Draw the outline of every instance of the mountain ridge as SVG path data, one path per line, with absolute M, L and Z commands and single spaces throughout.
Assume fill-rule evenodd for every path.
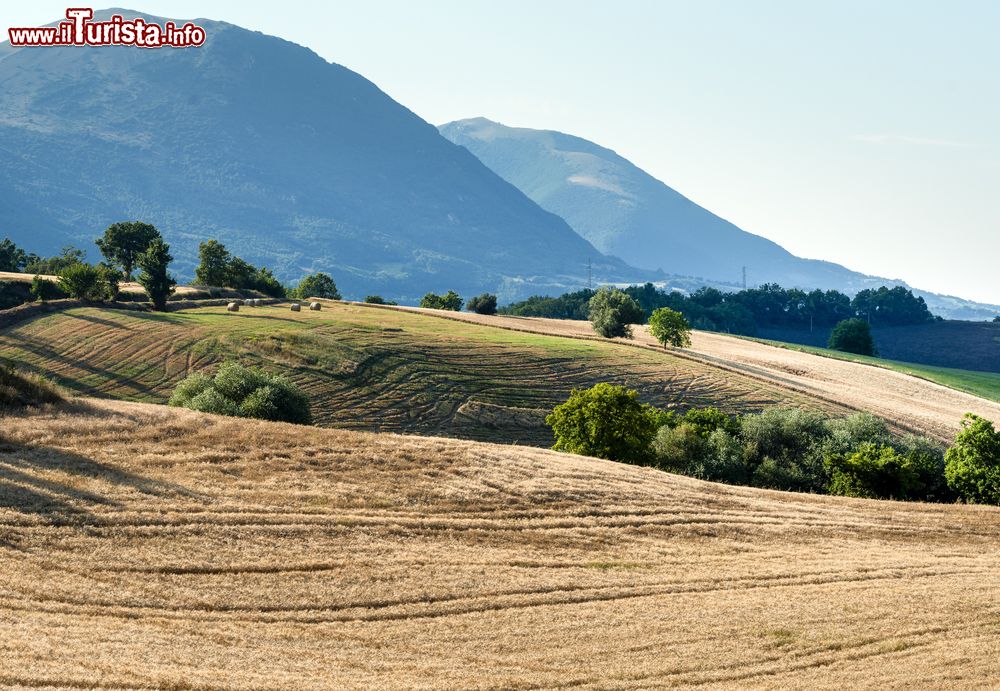
M 375 293 L 410 302 L 428 291 L 496 292 L 504 299 L 586 286 L 588 260 L 598 281 L 637 280 L 650 276 L 599 252 L 557 216 L 545 210 L 364 77 L 291 42 L 221 21 L 198 19 L 209 35 L 199 48 L 143 50 L 124 47 L 9 48 L 0 62 L 0 82 L 7 97 L 0 102 L 0 229 L 32 252 L 53 252 L 69 242 L 93 251 L 92 241 L 112 222 L 136 217 L 157 225 L 171 244 L 181 278 L 193 275 L 198 243 L 214 237 L 252 263 L 266 265 L 285 281 L 319 269 L 333 274 L 347 297 Z M 117 8 L 96 13 L 100 19 L 115 13 L 162 22 L 165 18 Z
M 570 225 L 599 250 L 640 268 L 700 277 L 707 283 L 739 284 L 744 265 L 750 276 L 749 284 L 778 283 L 788 287 L 835 289 L 850 293 L 883 285 L 911 287 L 905 281 L 864 274 L 825 260 L 800 258 L 761 235 L 750 233 L 697 204 L 614 151 L 592 141 L 563 132 L 509 126 L 481 117 L 454 121 L 438 127 L 443 135 L 473 152 L 490 167 L 546 209 L 565 218 Z M 914 289 L 936 312 L 948 317 L 988 319 L 1000 312 L 999 306 Z

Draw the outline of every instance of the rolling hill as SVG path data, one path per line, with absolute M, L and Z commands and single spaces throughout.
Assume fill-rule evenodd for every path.
M 36 254 L 53 253 L 71 242 L 96 254 L 92 241 L 113 221 L 138 218 L 157 225 L 171 244 L 181 278 L 193 276 L 198 242 L 215 237 L 249 262 L 270 267 L 284 280 L 296 280 L 309 270 L 332 272 L 345 295 L 359 297 L 373 293 L 415 302 L 427 291 L 457 290 L 466 295 L 489 290 L 510 299 L 532 292 L 574 289 L 586 284 L 588 260 L 598 280 L 639 280 L 648 275 L 602 255 L 558 217 L 547 212 L 360 75 L 292 43 L 222 22 L 199 20 L 209 35 L 204 47 L 187 49 L 71 48 L 0 49 L 0 226 L 2 233 Z M 164 19 L 126 10 L 116 11 L 162 23 Z
M 0 353 L 27 371 L 42 374 L 76 394 L 164 404 L 178 381 L 192 372 L 212 368 L 230 357 L 286 375 L 310 396 L 317 424 L 352 429 L 437 435 L 500 442 L 551 446 L 553 439 L 543 418 L 575 388 L 586 388 L 605 380 L 637 388 L 645 399 L 662 406 L 716 405 L 729 412 L 757 411 L 775 405 L 801 406 L 843 415 L 851 412 L 843 406 L 745 375 L 667 353 L 632 348 L 627 345 L 520 332 L 438 318 L 435 312 L 389 310 L 367 305 L 326 301 L 324 311 L 291 313 L 286 306 L 247 307 L 235 315 L 218 306 L 162 314 L 84 307 L 52 313 L 0 330 Z
M 442 439 L 369 434 L 223 418 L 147 404 L 79 400 L 62 406 L 5 417 L 0 434 L 1 685 L 16 688 L 504 688 L 709 686 L 715 688 L 984 687 L 1000 676 L 1000 603 L 996 586 L 1000 509 L 845 499 L 727 487 L 641 468 L 543 450 Z
M 860 274 L 834 263 L 797 257 L 768 239 L 743 230 L 703 208 L 614 152 L 585 139 L 555 131 L 508 127 L 481 117 L 447 123 L 439 128 L 446 137 L 470 150 L 492 169 L 546 209 L 566 219 L 572 227 L 602 252 L 619 257 L 636 267 L 704 278 L 706 283 L 722 281 L 734 286 L 741 280 L 743 267 L 747 267 L 749 284 L 776 283 L 788 287 L 836 289 L 852 295 L 860 290 L 885 285 L 907 285 L 903 281 Z M 1000 307 L 917 290 L 935 313 L 948 318 L 983 320 L 1000 314 Z

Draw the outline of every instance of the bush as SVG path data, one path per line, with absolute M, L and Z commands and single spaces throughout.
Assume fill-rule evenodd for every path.
M 954 445 L 946 451 L 944 472 L 948 486 L 968 503 L 991 504 L 1000 504 L 1000 432 L 995 430 L 991 421 L 967 412 L 962 422 L 962 429 L 957 436 Z
M 857 318 L 840 321 L 834 328 L 827 344 L 830 349 L 862 355 L 873 356 L 877 354 L 869 323 Z
M 59 275 L 59 289 L 71 297 L 92 302 L 103 302 L 113 300 L 117 297 L 118 289 L 118 274 L 107 267 L 100 267 L 81 263 L 77 263 L 64 268 Z
M 902 455 L 890 446 L 871 443 L 864 443 L 851 455 L 835 455 L 827 458 L 825 463 L 830 475 L 829 493 L 837 495 L 867 498 L 896 499 L 922 499 L 922 485 L 919 474 L 910 457 Z
M 770 409 L 758 415 L 744 416 L 741 421 L 740 439 L 743 445 L 744 458 L 751 485 L 768 488 L 814 492 L 825 492 L 827 485 L 827 477 L 823 462 L 821 447 L 828 433 L 823 419 L 818 415 L 807 411 L 792 409 Z
M 189 408 L 198 411 L 226 415 L 305 424 L 311 424 L 311 413 L 308 398 L 296 387 L 282 377 L 271 375 L 259 370 L 232 362 L 223 364 L 213 378 L 196 372 L 178 384 L 169 401 L 169 405 Z
M 651 443 L 663 419 L 662 413 L 651 406 L 638 402 L 638 393 L 625 387 L 600 383 L 587 390 L 573 390 L 568 400 L 554 409 L 545 419 L 557 438 L 553 449 L 630 463 L 645 464 L 652 460 Z
M 497 312 L 497 297 L 492 294 L 484 293 L 484 294 L 470 298 L 466 307 L 468 311 L 476 312 L 477 314 L 488 315 L 495 315 Z
M 458 294 L 453 291 L 449 290 L 445 295 L 438 295 L 434 293 L 427 293 L 422 299 L 419 306 L 423 308 L 456 311 L 461 311 L 463 303 L 462 299 Z
M 688 475 L 695 475 L 697 467 L 705 462 L 708 452 L 708 445 L 706 439 L 694 425 L 683 422 L 674 427 L 666 425 L 660 427 L 657 432 L 652 444 L 653 452 L 659 467 L 666 470 Z
M 650 332 L 665 348 L 668 344 L 677 347 L 688 347 L 691 343 L 690 334 L 691 328 L 687 320 L 681 313 L 666 307 L 654 310 L 649 319 Z
M 589 302 L 589 317 L 595 331 L 605 338 L 621 337 L 632 338 L 631 324 L 645 322 L 645 315 L 637 301 L 619 289 L 607 287 L 601 287 Z
M 39 275 L 33 277 L 30 290 L 33 299 L 44 302 L 50 300 L 58 299 L 67 297 L 66 293 L 62 291 L 58 285 L 50 280 L 44 279 Z

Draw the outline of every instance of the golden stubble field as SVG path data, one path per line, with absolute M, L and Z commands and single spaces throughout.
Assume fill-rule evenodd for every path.
M 221 418 L 147 404 L 78 400 L 59 407 L 0 420 L 0 686 L 87 688 L 533 688 L 566 685 L 604 688 L 707 687 L 985 687 L 1000 677 L 1000 509 L 895 503 L 790 494 L 718 485 L 629 466 L 535 449 L 435 438 L 380 435 Z

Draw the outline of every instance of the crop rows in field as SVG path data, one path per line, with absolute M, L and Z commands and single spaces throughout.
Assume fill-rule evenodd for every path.
M 830 409 L 830 405 L 707 365 L 659 353 L 610 344 L 516 333 L 479 325 L 454 323 L 421 315 L 332 303 L 322 312 L 293 313 L 282 307 L 262 307 L 228 315 L 223 308 L 208 308 L 163 315 L 83 308 L 45 316 L 0 333 L 0 353 L 78 393 L 147 402 L 164 402 L 178 381 L 195 370 L 208 370 L 230 357 L 286 375 L 310 396 L 318 425 L 450 436 L 541 445 L 552 443 L 543 416 L 575 389 L 606 380 L 639 389 L 643 400 L 665 407 L 715 405 L 731 412 L 758 410 L 769 405 L 791 404 Z

